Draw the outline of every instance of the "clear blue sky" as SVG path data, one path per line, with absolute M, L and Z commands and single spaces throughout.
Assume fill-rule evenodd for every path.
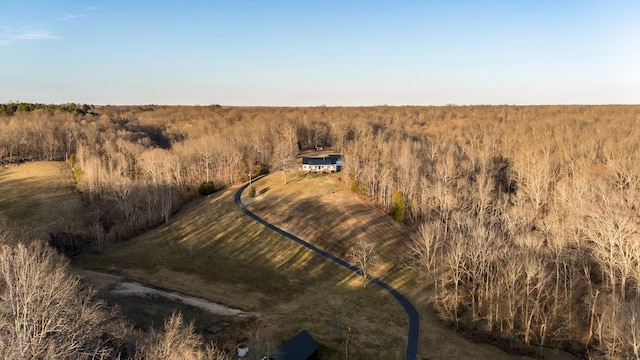
M 132 104 L 198 104 L 299 106 L 332 105 L 553 104 L 640 104 L 640 0 L 627 1 L 540 1 L 348 1 L 307 0 L 287 1 L 95 1 L 3 0 L 0 12 L 0 102 L 17 101 L 53 103 Z

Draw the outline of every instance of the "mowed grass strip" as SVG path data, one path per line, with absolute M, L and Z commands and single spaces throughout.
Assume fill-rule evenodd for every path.
M 51 232 L 63 231 L 77 233 L 85 231 L 84 206 L 79 195 L 75 190 L 74 180 L 68 164 L 61 162 L 31 162 L 0 170 L 0 214 L 4 215 L 23 228 L 28 237 L 48 239 Z
M 263 337 L 268 336 L 277 344 L 304 328 L 308 329 L 320 342 L 342 359 L 347 325 L 352 329 L 350 341 L 354 350 L 352 359 L 365 359 L 378 358 L 401 359 L 404 355 L 408 322 L 405 312 L 388 294 L 373 286 L 363 288 L 360 278 L 296 243 L 266 228 L 243 214 L 234 206 L 235 188 L 219 192 L 185 206 L 169 223 L 128 241 L 110 246 L 104 254 L 83 255 L 75 260 L 75 264 L 87 269 L 116 273 L 136 280 L 202 297 L 247 310 L 261 313 Z

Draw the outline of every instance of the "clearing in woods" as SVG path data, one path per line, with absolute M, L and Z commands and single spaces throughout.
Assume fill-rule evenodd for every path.
M 80 233 L 85 230 L 84 209 L 80 196 L 76 193 L 73 176 L 68 164 L 61 162 L 32 162 L 15 166 L 11 166 L 0 170 L 0 214 L 7 217 L 24 230 L 26 237 L 31 238 L 49 239 L 49 233 L 61 232 Z
M 235 207 L 234 196 L 237 187 L 216 193 L 188 204 L 166 225 L 157 228 L 126 242 L 112 245 L 103 254 L 83 255 L 75 259 L 74 263 L 86 269 L 118 274 L 134 280 L 208 299 L 250 312 L 259 312 L 258 321 L 246 326 L 246 321 L 235 321 L 216 340 L 228 350 L 245 338 L 259 338 L 276 346 L 302 329 L 308 329 L 323 346 L 323 359 L 342 359 L 348 327 L 352 328 L 349 337 L 352 359 L 402 358 L 405 350 L 407 319 L 400 305 L 385 292 L 372 286 L 363 289 L 359 277 L 316 255 L 311 251 L 264 227 L 243 214 Z
M 235 208 L 234 199 L 235 187 L 189 203 L 167 224 L 124 243 L 111 245 L 103 254 L 85 254 L 73 260 L 74 264 L 85 269 L 107 272 L 163 288 L 179 291 L 260 314 L 256 322 L 229 319 L 230 326 L 214 339 L 230 350 L 240 338 L 258 338 L 272 348 L 302 329 L 308 329 L 323 346 L 323 359 L 343 359 L 348 326 L 351 359 L 403 358 L 407 326 L 406 314 L 393 298 L 375 286 L 362 287 L 361 279 L 255 222 Z M 439 322 L 426 308 L 427 299 L 412 273 L 399 262 L 408 231 L 396 224 L 383 212 L 370 206 L 341 186 L 337 175 L 292 175 L 290 184 L 283 186 L 280 173 L 256 181 L 259 195 L 255 198 L 243 197 L 252 211 L 308 241 L 344 257 L 354 239 L 365 237 L 376 242 L 385 263 L 374 273 L 409 296 L 421 313 L 421 356 L 431 359 L 469 358 L 480 359 L 516 359 L 492 346 L 469 342 Z M 82 204 L 73 187 L 73 178 L 67 164 L 55 162 L 36 162 L 0 170 L 0 212 L 30 230 L 32 236 L 48 237 L 50 231 L 77 231 L 81 228 Z M 162 313 L 161 304 L 144 298 L 147 310 Z M 103 293 L 116 283 L 111 279 L 94 282 Z M 102 276 L 85 276 L 91 281 Z

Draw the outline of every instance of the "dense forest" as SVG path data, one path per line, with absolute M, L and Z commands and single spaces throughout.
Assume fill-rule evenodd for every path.
M 8 106 L 0 116 L 0 164 L 37 160 L 68 160 L 90 212 L 85 220 L 92 232 L 81 236 L 98 252 L 108 243 L 120 241 L 169 220 L 182 204 L 202 194 L 243 181 L 251 176 L 296 168 L 296 154 L 322 145 L 344 155 L 345 165 L 341 179 L 353 190 L 413 229 L 414 236 L 406 241 L 413 251 L 405 259 L 433 289 L 433 305 L 442 318 L 463 331 L 474 331 L 504 340 L 511 349 L 532 345 L 562 347 L 586 358 L 640 358 L 640 143 L 640 106 L 473 106 L 337 108 L 273 108 L 129 106 Z

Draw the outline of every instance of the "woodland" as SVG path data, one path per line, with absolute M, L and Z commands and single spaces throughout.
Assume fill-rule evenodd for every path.
M 411 229 L 405 263 L 416 270 L 416 280 L 431 288 L 431 305 L 441 318 L 462 332 L 482 334 L 483 339 L 497 339 L 507 349 L 561 347 L 584 359 L 640 359 L 640 143 L 640 106 L 556 106 L 330 107 L 288 108 L 205 106 L 123 106 L 4 104 L 0 112 L 0 163 L 4 166 L 38 160 L 67 161 L 88 211 L 82 232 L 53 236 L 47 241 L 69 256 L 81 251 L 101 251 L 111 243 L 121 242 L 170 220 L 175 212 L 192 199 L 262 174 L 282 172 L 295 168 L 298 153 L 321 146 L 345 156 L 341 179 L 347 187 Z M 14 263 L 47 262 L 49 276 L 68 265 L 48 248 L 11 244 L 0 251 L 1 320 L 16 327 L 0 327 L 0 337 L 22 332 L 14 314 L 21 299 L 13 290 L 18 268 Z M 68 317 L 96 314 L 95 328 L 119 323 L 62 272 L 57 277 L 69 283 L 74 301 L 89 309 Z M 164 331 L 152 334 L 151 339 L 130 341 L 149 351 L 183 322 L 172 318 Z M 0 353 L 23 357 L 21 339 L 14 336 L 12 342 L 2 341 Z M 79 336 L 73 349 L 105 349 Z M 189 349 L 197 348 L 195 336 L 185 340 Z M 26 269 L 24 274 L 40 274 Z

